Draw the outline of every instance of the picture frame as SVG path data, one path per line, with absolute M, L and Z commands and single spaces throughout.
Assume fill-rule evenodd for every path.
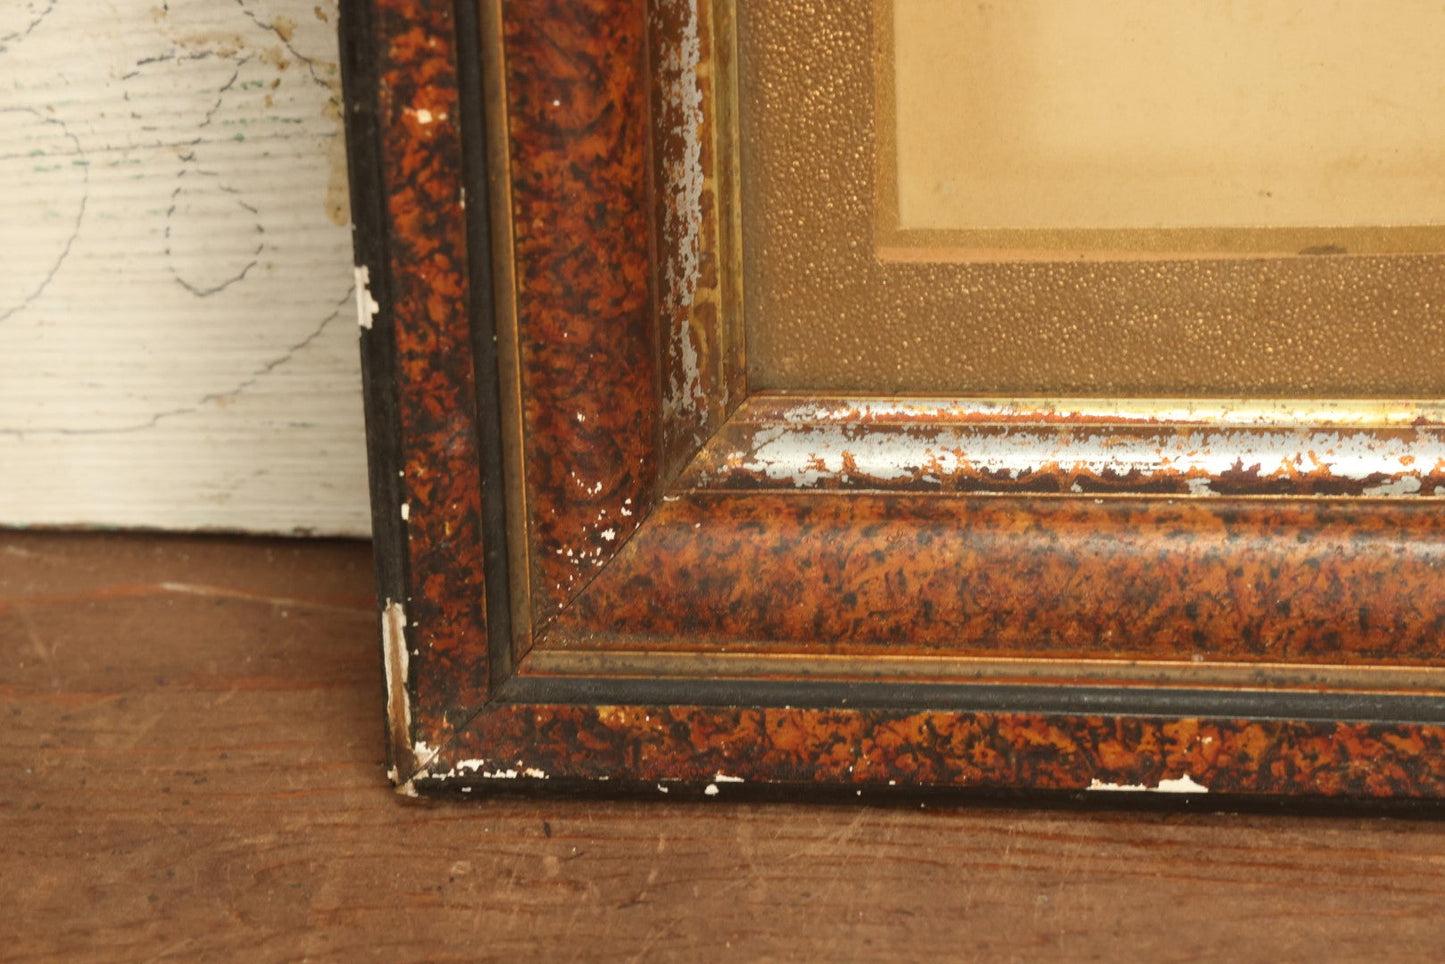
M 735 105 L 722 89 L 734 73 L 731 2 L 701 0 L 364 0 L 343 9 L 343 59 L 391 777 L 407 795 L 569 789 L 661 795 L 1154 792 L 1264 799 L 1432 801 L 1445 792 L 1445 551 L 1445 409 L 1429 399 L 1289 402 L 854 396 L 748 390 Z

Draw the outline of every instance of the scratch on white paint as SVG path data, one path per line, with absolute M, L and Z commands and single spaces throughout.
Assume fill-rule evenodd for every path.
M 371 294 L 370 285 L 369 267 L 364 265 L 355 266 L 355 288 L 357 303 L 357 313 L 359 326 L 364 329 L 369 330 L 373 327 L 374 321 L 380 310 L 380 305 Z
M 1176 793 L 1209 793 L 1208 788 L 1195 781 L 1188 773 L 1176 779 L 1165 779 L 1160 781 L 1158 785 L 1152 787 L 1142 784 L 1121 784 L 1104 782 L 1095 777 L 1087 789 L 1091 791 Z

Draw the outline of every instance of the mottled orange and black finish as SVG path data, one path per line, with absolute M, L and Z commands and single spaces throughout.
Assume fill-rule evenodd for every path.
M 1113 659 L 1205 659 L 1423 667 L 1440 659 L 1445 519 L 1430 501 L 1290 501 L 976 497 L 948 493 L 659 491 L 662 335 L 652 294 L 659 201 L 652 194 L 646 0 L 509 0 L 502 5 L 529 546 L 538 646 L 620 644 L 696 652 L 719 646 L 779 655 L 777 678 L 787 678 L 786 657 L 816 652 Z M 1153 788 L 1168 780 L 1221 793 L 1372 798 L 1445 797 L 1445 727 L 1427 722 L 1348 722 L 1136 713 L 981 712 L 958 708 L 794 707 L 784 698 L 708 702 L 682 678 L 662 700 L 639 697 L 629 705 L 568 705 L 522 660 L 511 679 L 488 679 L 488 654 L 512 641 L 487 637 L 480 479 L 477 429 L 459 121 L 455 8 L 442 0 L 370 0 L 376 16 L 370 36 L 380 114 L 385 246 L 396 382 L 367 390 L 397 393 L 399 466 L 409 518 L 398 542 L 377 548 L 402 560 L 410 669 L 410 737 L 427 750 L 397 760 L 402 784 L 428 791 L 550 779 L 642 787 L 744 781 L 793 787 L 972 787 L 1078 791 L 1092 786 Z
M 512 196 L 529 523 L 532 539 L 534 620 L 544 624 L 605 565 L 617 545 L 631 533 L 656 494 L 658 431 L 658 337 L 650 285 L 652 274 L 646 12 L 643 0 L 515 0 L 504 5 L 508 121 L 511 141 Z
M 376 80 L 382 140 L 380 161 L 386 190 L 388 273 L 396 358 L 403 499 L 408 509 L 404 533 L 408 591 L 405 598 L 391 601 L 404 606 L 413 703 L 412 741 L 440 747 L 452 736 L 455 713 L 425 712 L 425 707 L 478 707 L 487 696 L 487 624 L 483 598 L 483 547 L 479 516 L 481 495 L 474 374 L 467 306 L 470 297 L 462 200 L 462 161 L 456 73 L 455 26 L 449 4 L 417 0 L 377 0 Z M 400 514 L 401 505 L 380 507 L 381 511 Z
M 460 738 L 448 762 L 420 784 L 437 788 L 552 780 L 604 780 L 618 788 L 665 789 L 669 782 L 726 785 L 732 781 L 800 787 L 1086 790 L 1171 789 L 1167 782 L 1184 780 L 1223 795 L 1304 795 L 1351 799 L 1445 797 L 1445 727 L 1434 725 L 1343 723 L 1249 720 L 788 708 L 493 706 Z
M 783 656 L 836 654 L 1075 658 L 1098 660 L 1217 660 L 1424 666 L 1445 661 L 1445 607 L 1439 605 L 1445 570 L 1445 515 L 1436 504 L 1305 500 L 1026 499 L 797 492 L 680 495 L 656 508 L 641 531 L 557 624 L 557 631 L 597 647 L 746 650 Z

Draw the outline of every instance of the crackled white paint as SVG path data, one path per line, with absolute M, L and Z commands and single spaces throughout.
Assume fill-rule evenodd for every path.
M 1208 788 L 1196 782 L 1190 775 L 1186 774 L 1178 778 L 1161 780 L 1154 788 L 1141 784 L 1121 784 L 1104 782 L 1095 777 L 1087 789 L 1091 791 L 1124 792 L 1185 793 L 1209 793 Z
M 0 228 L 0 524 L 132 526 L 360 535 L 370 531 L 352 267 L 337 47 L 337 0 L 249 0 L 94 3 L 77 0 L 0 1 L 0 178 L 6 186 Z

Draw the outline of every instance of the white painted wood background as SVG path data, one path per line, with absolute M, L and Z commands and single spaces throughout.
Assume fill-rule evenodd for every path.
M 338 65 L 334 0 L 0 0 L 0 484 L 0 525 L 78 525 L 361 534 L 369 530 Z

